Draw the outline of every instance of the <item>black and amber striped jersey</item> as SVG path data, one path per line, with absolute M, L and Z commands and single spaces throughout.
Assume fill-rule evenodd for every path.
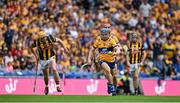
M 130 64 L 136 64 L 141 62 L 143 54 L 144 48 L 142 43 L 141 42 L 137 42 L 133 43 L 135 42 L 131 42 L 128 44 L 128 48 L 129 60 Z
M 47 60 L 51 58 L 53 56 L 55 56 L 55 53 L 53 49 L 53 45 L 52 45 L 55 41 L 56 43 L 56 38 L 51 35 L 47 36 L 46 36 L 39 38 L 36 40 L 34 42 L 31 46 L 32 48 L 37 47 L 38 47 L 38 53 L 40 60 Z

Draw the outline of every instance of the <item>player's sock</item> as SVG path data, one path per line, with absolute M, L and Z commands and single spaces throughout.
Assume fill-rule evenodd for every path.
M 115 86 L 113 85 L 111 85 L 111 91 L 110 89 L 111 93 L 115 93 L 116 91 Z
M 55 81 L 56 85 L 59 86 L 59 81 Z
M 133 94 L 138 95 L 138 89 L 136 87 L 135 92 L 135 93 Z
M 112 85 L 114 86 L 114 90 L 112 94 L 114 96 L 118 95 L 117 94 L 117 89 L 116 85 Z
M 44 93 L 45 93 L 46 96 L 49 92 L 49 88 L 47 84 L 45 87 Z
M 115 90 L 117 90 L 117 78 L 115 77 L 113 77 L 113 83 L 115 87 Z
M 61 92 L 62 91 L 59 84 L 59 81 L 55 81 L 57 88 L 57 92 Z
M 107 88 L 108 90 L 107 89 L 109 95 L 111 92 L 111 86 L 112 84 L 107 83 Z
M 108 89 L 108 94 L 113 93 L 115 94 L 116 92 L 115 86 L 112 84 L 107 83 Z

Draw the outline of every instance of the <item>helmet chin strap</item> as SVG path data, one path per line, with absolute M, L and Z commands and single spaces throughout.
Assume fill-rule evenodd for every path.
M 101 39 L 105 41 L 109 39 L 109 37 L 101 37 Z
M 109 39 L 107 38 L 102 38 L 102 40 L 106 41 L 107 40 Z
M 136 42 L 138 40 L 136 39 L 132 39 L 132 42 Z

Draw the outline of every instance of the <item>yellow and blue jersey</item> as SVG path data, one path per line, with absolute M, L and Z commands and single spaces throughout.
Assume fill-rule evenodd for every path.
M 111 35 L 111 37 L 116 43 L 117 45 L 119 42 L 119 41 L 117 37 L 113 35 Z
M 99 52 L 99 57 L 98 57 L 100 61 L 113 62 L 115 61 L 115 57 L 112 53 L 110 54 L 109 52 L 113 52 L 114 50 L 115 45 L 116 47 L 116 43 L 114 39 L 110 37 L 109 39 L 105 41 L 100 39 L 102 38 L 99 36 L 95 39 L 94 46 L 94 48 L 97 48 Z

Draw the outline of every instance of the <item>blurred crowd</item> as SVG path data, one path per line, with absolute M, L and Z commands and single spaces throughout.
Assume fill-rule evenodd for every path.
M 172 78 L 180 76 L 180 0 L 0 0 L 0 76 L 11 75 L 9 76 L 23 75 L 27 76 L 34 75 L 35 71 L 35 60 L 32 53 L 27 49 L 36 36 L 40 28 L 43 29 L 47 35 L 53 35 L 61 39 L 70 51 L 70 55 L 63 54 L 63 50 L 60 46 L 56 48 L 57 58 L 57 66 L 59 73 L 65 73 L 67 78 L 103 78 L 100 73 L 94 73 L 94 70 L 90 68 L 84 69 L 80 69 L 82 64 L 86 63 L 87 56 L 90 47 L 93 43 L 94 38 L 99 34 L 99 30 L 102 24 L 108 23 L 111 24 L 111 34 L 117 36 L 123 48 L 123 53 L 118 56 L 118 71 L 119 69 L 118 76 L 122 75 L 124 70 L 128 70 L 129 68 L 126 64 L 125 56 L 127 49 L 126 43 L 129 39 L 130 32 L 138 32 L 140 40 L 144 43 L 144 47 L 148 54 L 145 63 L 141 68 L 140 77 L 145 78 L 156 77 L 160 74 Z

